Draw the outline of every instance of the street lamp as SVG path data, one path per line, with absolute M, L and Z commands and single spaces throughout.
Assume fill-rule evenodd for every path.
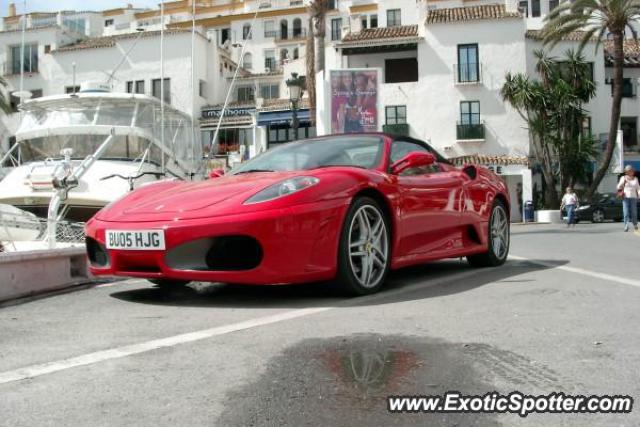
M 298 134 L 299 122 L 297 114 L 299 103 L 302 97 L 304 89 L 305 83 L 305 79 L 303 76 L 299 76 L 298 73 L 292 73 L 291 78 L 286 80 L 286 84 L 289 89 L 289 94 L 291 106 L 292 114 L 291 128 L 293 129 L 294 136 L 294 140 L 298 140 Z

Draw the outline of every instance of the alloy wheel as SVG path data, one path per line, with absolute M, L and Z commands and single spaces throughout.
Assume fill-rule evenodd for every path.
M 493 210 L 491 221 L 491 242 L 493 253 L 499 259 L 504 259 L 507 255 L 509 244 L 509 223 L 506 212 L 502 206 L 498 205 Z
M 358 209 L 352 219 L 349 229 L 349 257 L 351 269 L 355 278 L 363 288 L 373 288 L 378 284 L 385 274 L 389 251 L 388 235 L 385 222 L 382 213 L 372 205 L 364 205 Z

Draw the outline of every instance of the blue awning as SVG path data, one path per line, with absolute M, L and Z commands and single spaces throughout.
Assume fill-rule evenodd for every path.
M 258 126 L 277 125 L 287 124 L 291 122 L 292 118 L 292 110 L 286 110 L 284 111 L 273 111 L 259 112 L 257 122 Z M 298 120 L 301 122 L 310 122 L 310 114 L 309 109 L 302 109 L 297 111 Z

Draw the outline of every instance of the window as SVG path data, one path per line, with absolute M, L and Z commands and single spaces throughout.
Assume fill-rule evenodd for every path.
M 254 86 L 239 86 L 237 89 L 237 101 L 240 102 L 251 102 L 255 100 L 255 90 Z
M 387 10 L 387 27 L 400 26 L 401 24 L 401 9 L 389 9 L 391 10 Z
M 38 44 L 29 44 L 24 46 L 24 67 L 23 71 L 29 73 L 38 72 Z M 11 74 L 21 74 L 21 46 L 10 46 L 11 56 L 11 61 L 10 70 Z
M 252 63 L 252 54 L 249 52 L 248 52 L 244 54 L 242 65 L 244 69 L 250 70 L 253 68 Z
M 170 104 L 171 102 L 170 78 L 165 78 L 161 88 L 161 79 L 152 79 L 152 96 L 157 97 L 155 98 L 161 99 L 162 89 L 164 90 L 164 102 Z
M 114 24 L 114 20 L 112 19 L 108 19 L 104 21 L 104 26 L 106 27 L 113 26 Z
M 135 82 L 135 93 L 138 94 L 145 94 L 145 81 L 143 80 L 139 80 Z
M 368 27 L 368 19 L 365 15 L 361 20 L 361 28 L 363 29 L 367 29 Z
M 549 0 L 549 12 L 553 11 L 555 8 L 559 6 L 559 0 Z
M 465 125 L 475 125 L 480 124 L 480 105 L 479 101 L 462 101 L 460 104 L 460 111 L 461 115 L 460 120 L 460 124 Z
M 284 19 L 283 18 L 280 22 L 280 39 L 284 40 L 288 39 L 289 35 L 288 26 L 288 20 Z
M 220 36 L 220 45 L 224 45 L 227 41 L 231 42 L 231 38 L 230 34 L 231 32 L 229 28 L 223 28 L 225 29 L 221 29 Z
M 376 14 L 372 14 L 370 17 L 370 28 L 377 28 L 378 26 L 378 15 Z
M 458 82 L 462 83 L 473 82 L 478 82 L 480 79 L 480 75 L 479 71 L 480 69 L 478 57 L 478 44 L 466 44 L 464 45 L 458 45 Z
M 289 142 L 294 140 L 294 134 L 293 130 L 289 124 L 284 124 L 280 125 L 272 125 L 268 126 L 267 140 L 268 146 L 271 149 L 283 143 Z M 316 128 L 306 123 L 301 123 L 298 129 L 298 139 L 312 138 L 316 136 Z
M 275 71 L 277 68 L 277 62 L 275 56 L 275 50 L 270 49 L 264 51 L 265 63 L 265 68 L 270 70 L 271 71 Z
M 581 132 L 583 137 L 589 137 L 592 135 L 591 126 L 591 117 L 587 116 L 583 118 L 582 125 L 582 132 Z
M 520 0 L 518 4 L 518 11 L 526 17 L 530 16 L 529 15 L 528 8 L 528 0 Z
M 337 0 L 328 0 L 327 2 L 327 6 L 328 10 L 334 10 L 338 8 L 337 5 Z
M 342 18 L 331 19 L 331 40 L 335 41 L 337 40 L 341 40 Z
M 403 124 L 407 124 L 406 110 L 406 106 L 387 106 L 385 109 L 386 124 L 388 125 Z
M 47 54 L 51 53 L 51 45 L 45 45 L 44 48 L 44 53 Z
M 133 93 L 134 83 L 133 81 L 130 81 L 126 82 L 126 93 Z
M 294 59 L 299 59 L 299 48 L 295 47 L 297 48 L 294 48 L 293 53 L 293 59 L 296 60 Z
M 248 23 L 243 25 L 243 40 L 246 40 L 251 39 L 251 25 Z
M 31 90 L 31 99 L 34 99 L 39 98 L 43 96 L 43 90 L 41 89 L 33 89 L 35 90 Z
M 293 21 L 293 32 L 292 34 L 294 38 L 303 36 L 302 27 L 302 22 L 300 18 L 295 18 Z
M 279 98 L 279 84 L 264 84 L 260 85 L 260 94 L 262 98 L 267 99 L 275 99 Z
M 540 17 L 541 15 L 541 7 L 540 0 L 531 0 L 531 16 L 534 17 Z
M 389 59 L 385 61 L 385 83 L 413 82 L 418 80 L 418 63 L 417 58 L 402 58 L 398 59 Z
M 629 78 L 623 78 L 622 91 L 622 98 L 631 98 L 636 96 L 636 90 L 635 85 L 633 79 Z M 613 97 L 614 85 L 614 79 L 611 79 L 611 94 Z
M 276 36 L 275 23 L 275 22 L 271 20 L 269 21 L 265 21 L 264 24 L 264 37 L 267 38 L 271 38 Z
M 71 94 L 76 93 L 80 91 L 80 86 L 76 86 L 65 86 L 65 94 Z
M 206 83 L 205 81 L 200 79 L 199 82 L 199 96 L 205 98 L 206 98 Z

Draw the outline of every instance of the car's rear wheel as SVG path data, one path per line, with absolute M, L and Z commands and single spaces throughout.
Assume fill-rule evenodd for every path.
M 190 283 L 190 281 L 186 281 L 173 279 L 148 279 L 149 282 L 156 285 L 161 289 L 164 290 L 179 289 L 184 287 Z
M 592 222 L 595 223 L 600 223 L 604 222 L 605 218 L 605 214 L 603 210 L 599 209 L 597 209 L 593 211 L 592 216 Z
M 378 291 L 383 284 L 389 269 L 390 259 L 390 235 L 388 219 L 377 201 L 368 197 L 358 197 L 351 205 L 345 219 L 340 239 L 338 258 L 338 273 L 337 278 L 343 290 L 351 295 L 361 295 L 370 294 Z
M 493 205 L 489 223 L 487 251 L 483 253 L 475 255 L 471 255 L 467 257 L 469 264 L 474 267 L 489 267 L 502 265 L 506 260 L 508 255 L 510 242 L 510 223 L 506 208 L 500 200 L 495 200 Z

